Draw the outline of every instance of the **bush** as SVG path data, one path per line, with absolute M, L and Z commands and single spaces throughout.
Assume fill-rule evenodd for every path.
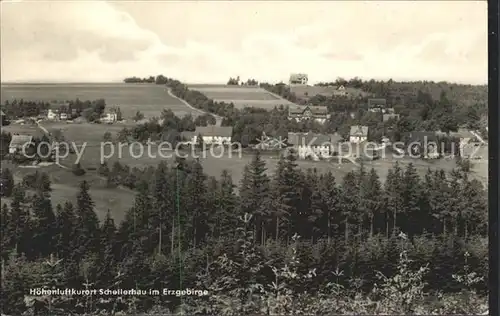
M 73 165 L 72 171 L 75 176 L 82 176 L 87 172 L 81 167 L 80 163 L 77 163 Z

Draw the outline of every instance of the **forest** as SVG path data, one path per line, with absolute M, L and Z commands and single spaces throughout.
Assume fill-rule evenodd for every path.
M 199 162 L 179 160 L 170 166 L 165 163 L 134 172 L 136 197 L 123 222 L 115 223 L 109 212 L 104 221 L 99 222 L 90 193 L 90 184 L 82 180 L 76 200 L 52 206 L 50 177 L 42 172 L 16 185 L 10 170 L 4 168 L 1 175 L 3 194 L 12 202 L 1 206 L 2 312 L 8 315 L 38 315 L 97 314 L 177 313 L 206 315 L 355 314 L 478 314 L 486 305 L 488 262 L 486 189 L 463 170 L 455 170 L 449 174 L 439 170 L 430 170 L 421 178 L 413 165 L 402 166 L 395 164 L 382 184 L 376 171 L 366 169 L 363 165 L 338 180 L 330 173 L 299 169 L 293 155 L 281 156 L 275 174 L 269 174 L 258 151 L 245 169 L 241 183 L 234 183 L 226 170 L 217 178 L 207 176 Z M 112 289 L 185 289 L 208 290 L 208 296 L 119 295 L 105 296 L 29 296 L 31 288 Z

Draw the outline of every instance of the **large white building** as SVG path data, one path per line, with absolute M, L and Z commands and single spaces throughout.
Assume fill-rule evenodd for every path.
M 205 144 L 231 144 L 233 128 L 229 126 L 218 126 L 213 125 L 209 126 L 200 126 L 196 127 L 193 138 L 192 143 L 197 145 L 198 141 L 198 135 L 202 135 L 201 136 Z
M 304 159 L 309 158 L 316 160 L 330 158 L 336 150 L 337 144 L 341 141 L 341 137 L 337 134 L 333 135 L 315 134 L 310 132 L 308 133 L 288 133 L 287 141 L 292 147 L 292 148 L 299 158 Z
M 298 122 L 306 120 L 314 120 L 322 124 L 323 124 L 330 118 L 327 107 L 323 106 L 289 106 L 288 120 L 295 120 Z

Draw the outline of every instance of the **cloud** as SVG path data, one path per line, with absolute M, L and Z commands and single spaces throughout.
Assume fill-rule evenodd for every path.
M 349 2 L 323 1 L 291 2 L 284 6 L 282 2 L 140 2 L 109 3 L 101 1 L 41 2 L 2 3 L 1 28 L 1 75 L 3 81 L 119 81 L 126 76 L 163 74 L 188 82 L 225 82 L 230 75 L 274 81 L 286 80 L 290 72 L 306 72 L 313 81 L 333 80 L 337 77 L 348 77 L 438 80 L 484 83 L 487 79 L 487 44 L 486 3 L 463 1 L 427 2 Z

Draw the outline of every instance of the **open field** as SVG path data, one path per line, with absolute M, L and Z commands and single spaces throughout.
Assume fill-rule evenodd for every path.
M 270 110 L 279 105 L 291 105 L 292 103 L 259 87 L 249 86 L 210 85 L 188 85 L 189 88 L 200 92 L 207 96 L 207 97 L 219 102 L 234 103 L 235 107 L 239 108 L 250 107 L 254 107 L 268 109 Z
M 332 86 L 312 86 L 296 85 L 291 87 L 291 92 L 293 92 L 297 97 L 302 98 L 308 98 L 312 97 L 316 95 L 322 95 L 328 97 L 333 95 L 337 88 Z M 365 97 L 369 95 L 369 94 L 359 89 L 352 88 L 346 87 L 345 91 L 354 97 L 360 96 Z
M 107 188 L 105 180 L 98 177 L 95 171 L 88 171 L 86 175 L 79 177 L 75 177 L 70 170 L 63 169 L 55 165 L 37 168 L 23 168 L 12 165 L 6 161 L 2 161 L 2 168 L 9 168 L 13 171 L 16 184 L 20 182 L 25 175 L 33 173 L 37 170 L 41 172 L 46 172 L 50 177 L 52 184 L 51 200 L 54 207 L 59 203 L 63 203 L 67 201 L 76 202 L 76 197 L 79 191 L 78 186 L 81 181 L 86 180 L 90 185 L 90 193 L 95 204 L 96 213 L 101 220 L 105 218 L 108 208 L 117 222 L 121 221 L 124 217 L 126 211 L 133 205 L 134 197 L 134 193 L 129 190 L 117 188 Z M 9 203 L 8 199 L 2 199 L 2 202 Z
M 130 84 L 118 83 L 114 84 L 105 83 L 101 84 L 1 84 L 1 91 L 2 103 L 7 100 L 20 99 L 36 101 L 47 101 L 74 100 L 78 98 L 81 100 L 86 100 L 105 99 L 107 106 L 119 106 L 125 119 L 130 119 L 138 110 L 142 112 L 146 118 L 157 116 L 158 117 L 163 109 L 171 109 L 176 115 L 181 116 L 185 115 L 189 113 L 195 116 L 199 115 L 199 111 L 194 111 L 185 106 L 181 101 L 169 95 L 165 86 L 152 84 Z
M 35 124 L 23 124 L 25 125 L 17 124 L 11 124 L 6 126 L 2 126 L 1 131 L 13 134 L 23 134 L 28 135 L 39 138 L 43 136 L 44 134 L 42 130 Z
M 243 167 L 251 161 L 253 155 L 244 153 L 240 155 L 236 152 L 231 153 L 231 157 L 227 150 L 220 155 L 215 149 L 212 156 L 208 150 L 205 155 L 198 153 L 200 160 L 205 172 L 210 176 L 219 177 L 221 173 L 224 169 L 228 170 L 232 175 L 234 183 L 239 183 L 242 178 Z M 108 146 L 103 149 L 103 155 L 110 156 L 107 160 L 109 166 L 116 161 L 130 166 L 139 168 L 150 165 L 156 166 L 160 161 L 174 162 L 174 152 L 167 153 L 163 153 L 170 156 L 166 158 L 162 158 L 158 153 L 157 147 L 153 146 L 150 148 L 151 156 L 148 155 L 148 149 L 144 145 L 144 154 L 138 158 L 140 152 L 138 148 L 123 147 L 121 151 L 118 148 L 118 144 L 114 146 L 114 154 L 112 155 L 112 149 Z M 457 167 L 455 160 L 447 160 L 443 159 L 439 160 L 429 161 L 408 158 L 398 159 L 389 156 L 385 159 L 381 159 L 365 163 L 366 168 L 374 168 L 378 173 L 382 181 L 385 181 L 388 169 L 390 169 L 397 160 L 402 168 L 412 162 L 416 168 L 422 177 L 426 173 L 428 168 L 435 169 L 443 169 L 448 172 Z M 339 179 L 349 172 L 358 168 L 357 166 L 351 163 L 345 163 L 339 164 L 336 160 L 332 162 L 320 161 L 316 162 L 303 160 L 298 160 L 298 166 L 303 169 L 315 168 L 320 172 L 325 172 L 330 171 Z M 101 151 L 101 147 L 86 147 L 81 161 L 83 168 L 94 167 L 98 167 L 100 163 Z M 488 163 L 486 159 L 473 161 L 473 168 L 471 175 L 487 186 L 487 181 Z M 278 159 L 276 155 L 263 155 L 263 159 L 266 161 L 269 176 L 274 173 Z M 61 163 L 70 167 L 76 159 L 76 155 L 71 155 Z

